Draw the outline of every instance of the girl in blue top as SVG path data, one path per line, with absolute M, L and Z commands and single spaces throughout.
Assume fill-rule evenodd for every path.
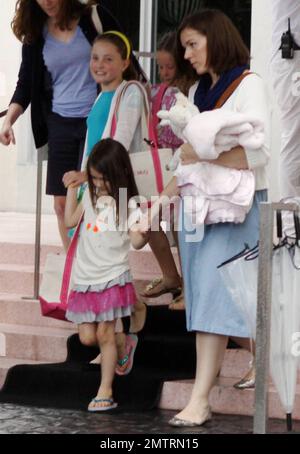
M 83 160 L 81 172 L 67 172 L 64 176 L 63 181 L 66 186 L 72 185 L 74 187 L 78 186 L 86 181 L 85 169 L 87 160 L 93 146 L 101 139 L 111 137 L 112 120 L 116 102 L 128 80 L 137 80 L 138 76 L 133 64 L 131 46 L 127 37 L 123 34 L 117 31 L 109 31 L 97 37 L 93 45 L 92 50 L 90 64 L 91 75 L 101 88 L 101 92 L 97 98 L 88 117 L 87 122 L 88 127 Z M 143 96 L 142 92 L 143 88 L 139 89 L 138 85 L 131 85 L 126 90 L 122 96 L 118 111 L 116 129 L 114 133 L 114 139 L 120 142 L 128 152 L 135 152 L 140 150 L 142 141 L 141 126 L 141 119 L 143 108 Z

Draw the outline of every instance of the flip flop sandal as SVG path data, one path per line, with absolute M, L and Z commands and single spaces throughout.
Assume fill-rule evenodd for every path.
M 146 287 L 142 293 L 140 291 L 140 295 L 147 298 L 153 298 L 158 297 L 164 294 L 171 293 L 173 296 L 173 298 L 179 296 L 182 290 L 181 287 L 168 288 L 164 286 L 162 290 L 158 292 L 150 294 L 145 293 L 148 292 L 152 290 L 164 281 L 163 280 L 162 278 L 156 278 L 151 281 Z
M 105 398 L 97 399 L 96 397 L 94 398 L 93 398 L 88 407 L 88 411 L 91 412 L 99 412 L 108 411 L 116 408 L 119 405 L 111 398 Z M 97 403 L 95 404 L 102 403 L 106 403 L 109 405 L 101 406 L 97 406 L 93 407 L 89 406 L 93 403 Z
M 133 334 L 128 334 L 126 337 L 126 349 L 127 353 L 122 360 L 118 360 L 115 372 L 116 372 L 116 374 L 121 376 L 126 375 L 127 375 L 131 372 L 133 365 L 134 356 L 138 341 L 138 339 L 137 335 Z M 123 367 L 126 365 L 126 368 Z

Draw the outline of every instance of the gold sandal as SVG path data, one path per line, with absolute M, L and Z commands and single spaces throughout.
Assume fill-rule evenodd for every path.
M 170 293 L 174 296 L 172 297 L 175 298 L 180 295 L 182 290 L 181 286 L 170 288 L 166 288 L 164 284 L 163 287 L 160 291 L 155 293 L 149 294 L 145 293 L 154 289 L 159 285 L 163 283 L 163 278 L 155 278 L 145 287 L 144 291 L 139 293 L 141 296 L 149 298 L 153 298 L 158 297 L 164 294 Z

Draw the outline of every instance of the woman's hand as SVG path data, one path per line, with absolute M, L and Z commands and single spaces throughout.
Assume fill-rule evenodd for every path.
M 186 165 L 193 164 L 200 161 L 200 159 L 190 144 L 186 143 L 185 142 L 182 146 L 181 144 L 181 152 L 180 157 L 181 163 L 182 165 Z
M 12 126 L 9 124 L 5 124 L 4 122 L 0 135 L 0 143 L 1 143 L 6 146 L 10 145 L 10 143 L 14 144 L 15 145 L 16 143 L 14 134 Z
M 65 187 L 68 188 L 76 188 L 87 181 L 87 175 L 85 171 L 70 171 L 65 173 L 62 180 Z

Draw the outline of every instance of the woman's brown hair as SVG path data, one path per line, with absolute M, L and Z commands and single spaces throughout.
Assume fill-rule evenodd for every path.
M 207 37 L 207 66 L 213 70 L 218 75 L 235 67 L 249 64 L 250 58 L 249 50 L 243 41 L 239 32 L 230 19 L 222 12 L 218 10 L 208 9 L 186 17 L 180 25 L 177 34 L 177 43 L 181 64 L 184 59 L 184 50 L 181 44 L 180 37 L 183 30 L 187 29 L 191 29 Z
M 127 60 L 128 56 L 128 51 L 127 47 L 125 43 L 121 37 L 113 33 L 105 32 L 104 34 L 98 35 L 94 41 L 94 45 L 99 42 L 108 42 L 114 45 L 117 49 L 123 60 Z M 128 37 L 126 37 L 130 45 L 130 53 L 129 57 L 130 63 L 128 67 L 124 72 L 123 75 L 124 80 L 130 81 L 131 80 L 139 80 L 139 76 L 133 62 L 132 45 Z
M 36 0 L 18 0 L 16 4 L 15 15 L 11 24 L 12 29 L 15 35 L 22 43 L 29 44 L 35 43 L 42 35 L 44 26 L 48 18 L 47 14 L 40 7 Z M 62 30 L 69 29 L 70 25 L 73 20 L 79 19 L 84 12 L 89 10 L 91 6 L 96 1 L 90 0 L 85 4 L 83 4 L 78 0 L 61 0 L 60 11 L 57 23 L 58 27 Z

